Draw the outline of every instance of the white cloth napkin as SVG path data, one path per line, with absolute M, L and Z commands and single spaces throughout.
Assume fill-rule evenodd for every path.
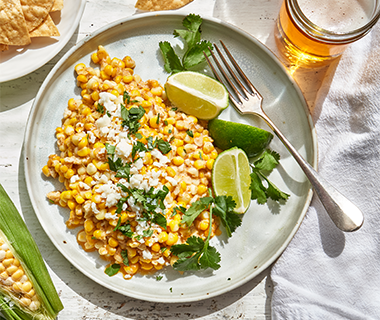
M 380 144 L 380 27 L 378 23 L 369 34 L 357 42 L 350 45 L 341 58 L 331 79 L 323 83 L 318 95 L 313 113 L 313 119 L 317 130 L 319 150 L 319 172 L 344 194 L 348 197 L 363 211 L 365 218 L 362 228 L 352 233 L 343 233 L 333 224 L 316 196 L 314 198 L 301 227 L 288 247 L 272 268 L 271 275 L 274 285 L 274 291 L 272 301 L 272 319 L 321 319 L 325 320 L 354 319 L 380 319 Z

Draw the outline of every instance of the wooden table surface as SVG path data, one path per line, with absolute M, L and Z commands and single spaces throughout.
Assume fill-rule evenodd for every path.
M 267 320 L 271 319 L 270 310 L 272 289 L 272 283 L 269 276 L 270 270 L 266 270 L 259 276 L 240 287 L 220 296 L 199 302 L 174 304 L 152 303 L 127 297 L 104 288 L 85 276 L 69 263 L 54 246 L 41 227 L 33 211 L 27 191 L 23 168 L 23 137 L 28 115 L 34 99 L 44 79 L 55 64 L 72 46 L 86 35 L 105 25 L 128 15 L 137 14 L 133 0 L 87 0 L 86 7 L 79 27 L 69 42 L 59 54 L 44 66 L 31 73 L 16 80 L 0 83 L 0 182 L 6 190 L 23 216 L 42 253 L 65 308 L 57 318 L 61 320 L 92 319 L 250 319 Z M 211 16 L 224 20 L 241 28 L 254 36 L 269 47 L 273 52 L 277 52 L 274 41 L 274 27 L 281 0 L 194 0 L 194 4 L 198 1 L 209 2 Z M 312 109 L 316 93 L 325 71 L 308 71 L 294 74 L 300 85 Z

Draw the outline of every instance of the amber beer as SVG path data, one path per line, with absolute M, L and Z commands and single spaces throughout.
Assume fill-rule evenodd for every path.
M 279 48 L 282 54 L 287 60 L 293 64 L 306 65 L 310 66 L 323 64 L 338 56 L 344 51 L 348 44 L 357 40 L 367 34 L 379 18 L 380 6 L 377 0 L 284 0 L 277 21 L 276 40 Z

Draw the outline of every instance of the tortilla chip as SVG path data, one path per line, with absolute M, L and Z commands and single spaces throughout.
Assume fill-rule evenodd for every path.
M 135 6 L 137 9 L 148 11 L 152 11 L 169 10 L 177 9 L 182 7 L 193 1 L 194 0 L 137 0 L 137 2 Z
M 0 44 L 0 51 L 5 51 L 9 49 L 9 46 L 4 44 Z
M 20 0 L 22 8 L 26 22 L 27 27 L 29 32 L 38 27 L 45 19 L 51 10 L 54 4 L 54 0 Z
M 40 26 L 39 26 L 30 32 L 29 34 L 31 38 L 36 37 L 44 37 L 55 36 L 59 36 L 60 34 L 50 15 L 51 14 L 49 14 Z
M 51 10 L 51 12 L 61 11 L 63 8 L 63 0 L 55 0 L 53 6 Z
M 21 5 L 19 0 L 0 0 L 0 43 L 7 45 L 28 45 L 31 41 L 28 32 Z

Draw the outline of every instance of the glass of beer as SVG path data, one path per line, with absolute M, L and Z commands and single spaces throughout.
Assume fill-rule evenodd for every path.
M 341 54 L 349 44 L 363 37 L 369 32 L 379 19 L 380 15 L 380 0 L 284 0 L 277 21 L 277 27 L 275 32 L 276 42 L 281 54 L 293 65 L 306 67 L 311 66 L 319 66 L 324 65 Z

